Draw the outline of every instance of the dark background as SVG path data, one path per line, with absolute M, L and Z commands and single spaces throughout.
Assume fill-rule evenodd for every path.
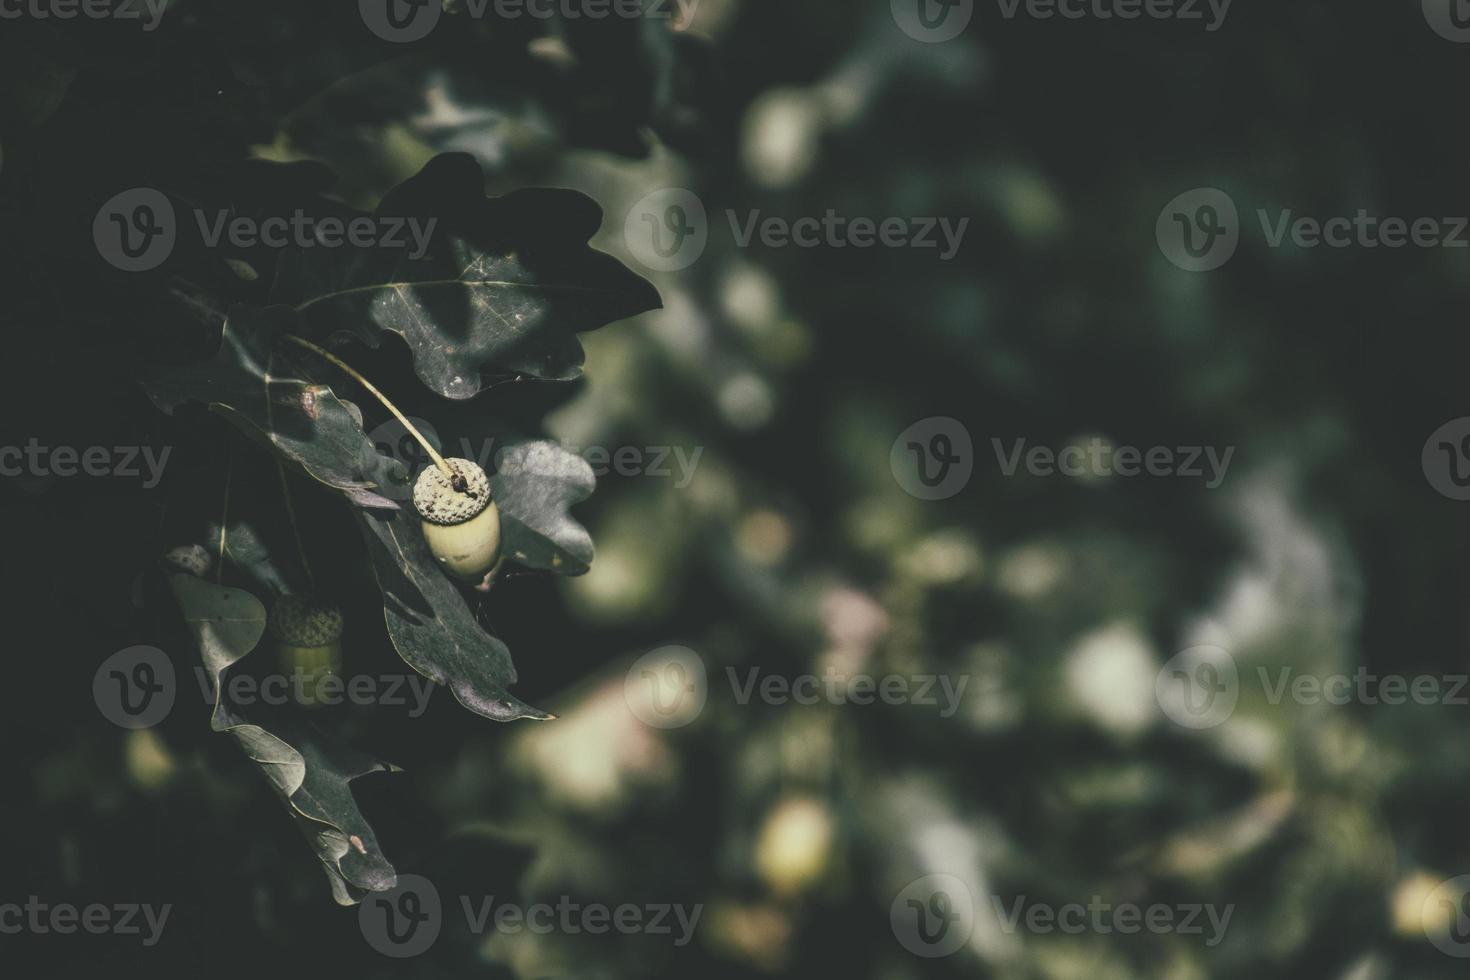
M 1470 47 L 1437 35 L 1418 4 L 1235 4 L 1217 32 L 1196 21 L 1008 18 L 984 1 L 961 38 L 925 45 L 898 29 L 885 0 L 702 1 L 688 32 L 664 24 L 446 21 L 417 46 L 378 42 L 348 5 L 182 0 L 151 34 L 117 23 L 0 21 L 0 321 L 6 349 L 0 445 L 173 445 L 166 483 L 153 491 L 121 479 L 2 480 L 8 652 L 0 705 L 7 789 L 0 793 L 0 901 L 173 903 L 162 943 L 145 951 L 133 937 L 0 936 L 0 959 L 66 976 L 85 967 L 172 976 L 328 971 L 363 975 L 573 977 L 1449 977 L 1463 968 L 1427 940 L 1419 909 L 1437 882 L 1469 872 L 1466 705 L 1269 704 L 1254 672 L 1463 675 L 1467 667 L 1466 504 L 1436 493 L 1420 459 L 1431 432 L 1470 411 L 1463 377 L 1470 248 L 1270 248 L 1255 212 L 1444 219 L 1470 214 L 1462 104 Z M 128 277 L 99 260 L 89 230 L 99 204 L 124 187 L 163 183 L 238 206 L 320 192 L 363 208 L 444 150 L 473 151 L 494 195 L 527 186 L 574 187 L 605 209 L 598 245 L 655 282 L 666 308 L 586 335 L 586 379 L 570 385 L 505 385 L 453 410 L 417 390 L 401 345 L 354 352 L 352 362 L 449 438 L 481 416 L 539 425 L 572 446 L 702 448 L 696 481 L 610 474 L 578 512 L 599 547 L 586 578 L 512 578 L 483 600 L 481 614 L 516 655 L 519 698 L 558 713 L 557 723 L 496 726 L 437 695 L 422 719 L 386 707 L 334 709 L 333 726 L 406 771 L 358 781 L 357 798 L 399 871 L 428 875 L 445 895 L 704 905 L 696 940 L 681 949 L 660 936 L 470 936 L 450 927 L 429 955 L 398 964 L 371 951 L 267 785 L 189 697 L 154 731 L 127 733 L 105 721 L 89 695 L 96 665 L 127 645 L 156 644 L 187 672 L 197 658 L 159 578 L 158 556 L 212 511 L 228 460 L 240 468 L 239 499 L 277 507 L 268 459 L 215 418 L 160 415 L 133 382 L 143 359 L 207 357 L 211 342 L 170 328 L 166 272 L 196 271 L 188 248 L 164 273 Z M 793 677 L 834 663 L 865 673 L 969 677 L 967 697 L 953 718 L 924 707 L 737 704 L 724 667 Z M 1235 447 L 1226 480 L 1005 476 L 990 440 L 1058 447 L 1098 435 L 1114 445 Z M 737 247 L 724 213 L 820 217 L 830 208 L 845 216 L 969 218 L 962 250 Z M 1223 943 L 1180 934 L 1004 934 L 993 908 L 1027 900 L 1234 905 Z M 302 501 L 314 548 L 339 570 L 350 673 L 394 670 L 360 539 L 326 494 Z M 1241 703 L 1226 724 L 1198 733 L 1173 724 L 1153 695 L 1157 668 L 1199 641 L 1229 649 L 1242 671 Z M 709 705 L 688 727 L 659 733 L 630 715 L 621 691 L 630 664 L 667 643 L 697 650 L 711 673 Z M 911 956 L 889 926 L 890 904 L 908 882 L 939 872 L 961 878 L 976 899 L 971 943 L 943 960 Z M 1155 243 L 1155 222 L 1170 199 L 1199 186 L 1225 190 L 1241 212 L 1240 248 L 1213 273 L 1177 269 Z M 648 192 L 692 189 L 710 213 L 706 254 L 680 273 L 647 271 L 627 250 L 623 218 Z M 927 503 L 905 493 L 888 465 L 894 439 L 915 421 L 956 418 L 973 439 L 974 476 L 956 496 Z

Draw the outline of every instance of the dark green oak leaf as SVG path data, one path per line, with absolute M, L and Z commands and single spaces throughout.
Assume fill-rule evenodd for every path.
M 280 337 L 297 329 L 296 315 L 286 308 L 256 309 L 238 306 L 230 310 L 222 331 L 221 345 L 214 359 L 203 363 L 153 368 L 143 380 L 145 390 L 160 409 L 171 414 L 180 403 L 199 402 L 218 412 L 251 436 L 300 466 L 312 478 L 344 492 L 359 506 L 394 509 L 398 504 L 373 489 L 403 477 L 400 463 L 379 454 L 363 431 L 361 414 L 355 405 L 338 398 L 330 387 L 308 379 L 296 366 L 293 350 L 283 350 Z
M 601 209 L 588 197 L 566 189 L 527 189 L 498 198 L 484 197 L 484 173 L 470 155 L 452 152 L 433 158 L 422 171 L 385 195 L 375 214 L 382 229 L 403 221 L 402 247 L 291 248 L 280 256 L 271 301 L 295 307 L 314 337 L 351 334 L 376 347 L 385 332 L 400 335 L 410 348 L 417 376 L 438 395 L 455 400 L 470 399 L 484 387 L 483 374 L 567 381 L 579 375 L 584 356 L 577 334 L 660 306 L 654 287 L 610 256 L 593 250 L 587 243 L 601 224 Z M 423 253 L 408 229 L 416 226 L 428 241 Z
M 394 512 L 354 512 L 362 527 L 384 602 L 385 619 L 389 635 L 401 657 L 419 673 L 449 688 L 460 703 L 475 712 L 498 722 L 525 719 L 548 720 L 553 716 L 524 704 L 506 690 L 518 680 L 507 646 L 481 628 L 458 586 L 443 573 L 425 541 L 417 514 L 407 509 Z
M 253 705 L 249 721 L 240 707 L 219 696 L 226 672 L 259 645 L 268 621 L 265 608 L 251 593 L 213 584 L 184 573 L 170 575 L 171 588 L 199 648 L 215 700 L 211 729 L 232 735 L 249 758 L 256 762 L 284 801 L 325 868 L 336 902 L 345 905 L 358 903 L 368 892 L 389 890 L 396 885 L 397 874 L 379 847 L 375 834 L 358 807 L 350 789 L 351 781 L 368 773 L 397 771 L 396 767 L 366 755 L 329 737 L 313 724 L 287 710 Z
M 587 572 L 593 558 L 593 544 L 589 532 L 569 514 L 569 507 L 590 497 L 596 484 L 591 466 L 582 458 L 549 440 L 507 442 L 490 473 L 491 491 L 501 514 L 502 555 L 508 560 L 532 569 L 575 575 Z

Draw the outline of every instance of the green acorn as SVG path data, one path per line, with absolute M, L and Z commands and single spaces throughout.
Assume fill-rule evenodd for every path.
M 292 697 L 302 706 L 313 707 L 321 703 L 318 693 L 318 684 L 326 677 L 339 675 L 341 667 L 341 638 L 343 630 L 343 618 L 335 605 L 316 599 L 287 593 L 277 600 L 270 616 L 269 624 L 277 645 L 278 658 L 281 669 L 291 680 Z
M 488 477 L 480 466 L 470 460 L 455 458 L 446 460 L 401 411 L 365 377 L 329 351 L 312 342 L 287 333 L 284 339 L 317 354 L 355 379 L 377 398 L 419 443 L 436 465 L 421 472 L 414 486 L 413 501 L 422 519 L 423 533 L 433 554 L 446 572 L 460 579 L 484 583 L 487 573 L 494 568 L 500 552 L 500 523 L 498 509 L 491 495 Z
M 456 476 L 452 482 L 437 465 L 426 468 L 417 478 L 413 494 L 415 507 L 421 517 L 424 536 L 434 556 L 449 574 L 466 581 L 479 581 L 494 567 L 500 552 L 501 532 L 498 508 L 491 495 L 488 477 L 482 468 L 471 460 L 451 458 L 444 461 Z

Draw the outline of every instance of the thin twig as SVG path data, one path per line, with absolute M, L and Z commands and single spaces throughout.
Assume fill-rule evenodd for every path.
M 466 483 L 447 463 L 441 455 L 409 420 L 379 389 L 353 368 L 335 355 L 321 347 L 294 334 L 285 334 L 284 338 L 319 355 L 349 375 L 379 400 L 419 443 L 426 451 L 437 467 L 455 489 L 462 492 Z

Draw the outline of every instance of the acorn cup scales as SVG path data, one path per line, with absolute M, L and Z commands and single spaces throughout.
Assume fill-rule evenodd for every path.
M 344 621 L 336 605 L 311 597 L 287 594 L 277 600 L 271 613 L 269 625 L 276 643 L 278 659 L 282 672 L 289 678 L 293 700 L 306 707 L 315 707 L 322 703 L 320 684 L 326 677 L 339 675 L 341 668 L 341 639 Z

